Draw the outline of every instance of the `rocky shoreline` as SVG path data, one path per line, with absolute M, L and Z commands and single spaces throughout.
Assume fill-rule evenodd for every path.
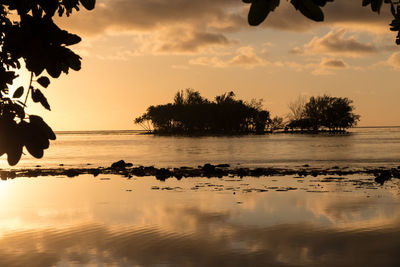
M 7 170 L 0 170 L 0 179 L 5 180 L 20 177 L 57 176 L 61 176 L 74 177 L 83 174 L 91 174 L 95 177 L 101 174 L 106 174 L 121 175 L 128 178 L 134 177 L 154 176 L 159 180 L 165 180 L 173 177 L 179 180 L 183 178 L 198 177 L 208 177 L 206 178 L 216 177 L 220 178 L 229 176 L 238 177 L 284 176 L 289 175 L 295 175 L 301 177 L 305 177 L 309 176 L 313 177 L 331 175 L 340 176 L 360 174 L 374 176 L 375 182 L 382 185 L 387 181 L 394 178 L 400 179 L 400 165 L 396 168 L 387 168 L 383 167 L 375 168 L 364 168 L 350 169 L 346 167 L 342 168 L 335 166 L 328 168 L 314 168 L 306 164 L 298 168 L 276 168 L 272 167 L 264 168 L 233 168 L 228 164 L 220 164 L 214 165 L 209 163 L 196 167 L 187 167 L 183 166 L 175 168 L 157 168 L 153 166 L 134 166 L 121 160 L 114 163 L 109 167 L 87 168 L 40 168 Z

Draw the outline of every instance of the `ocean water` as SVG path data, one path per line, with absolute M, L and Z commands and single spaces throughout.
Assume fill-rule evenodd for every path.
M 341 177 L 334 181 L 333 177 L 299 178 L 289 176 L 263 178 L 239 177 L 213 178 L 168 179 L 164 183 L 152 177 L 141 177 L 129 179 L 118 176 L 101 175 L 97 177 L 83 175 L 75 178 L 55 177 L 19 178 L 0 182 L 0 200 L 2 204 L 0 211 L 0 266 L 22 267 L 65 266 L 189 266 L 200 267 L 241 266 L 338 266 L 353 267 L 400 266 L 398 252 L 400 244 L 400 188 L 398 179 L 381 186 L 375 186 L 369 177 Z
M 82 175 L 72 178 L 62 176 L 30 177 L 0 180 L 0 266 L 14 267 L 81 266 L 219 266 L 302 266 L 384 267 L 400 266 L 400 179 L 393 179 L 382 185 L 375 183 L 372 175 L 361 175 L 302 177 L 293 176 L 261 177 L 185 178 L 178 180 L 173 177 L 161 182 L 154 177 L 127 177 L 103 174 L 98 176 Z M 120 159 L 139 165 L 154 165 L 160 167 L 195 166 L 206 163 L 228 163 L 234 166 L 279 166 L 296 167 L 306 164 L 323 167 L 342 166 L 365 167 L 377 166 L 396 167 L 400 164 L 400 128 L 359 128 L 346 135 L 321 135 L 279 134 L 260 136 L 222 137 L 157 137 L 130 131 L 82 132 L 60 132 L 42 160 L 33 159 L 26 155 L 17 168 L 39 166 L 56 167 L 63 163 L 66 167 L 107 166 Z
M 400 165 L 400 127 L 395 128 L 360 128 L 352 129 L 350 133 L 338 135 L 322 134 L 313 135 L 305 134 L 276 134 L 241 136 L 217 137 L 184 137 L 144 135 L 137 131 L 105 131 L 83 132 L 57 132 L 57 140 L 52 142 L 43 159 L 35 159 L 26 153 L 17 167 L 33 167 L 37 165 L 44 167 L 56 167 L 60 164 L 71 167 L 83 167 L 88 165 L 105 167 L 116 161 L 122 159 L 135 165 L 163 167 L 196 166 L 208 163 L 226 163 L 236 166 L 262 167 L 266 166 L 289 167 L 297 167 L 306 164 L 317 167 L 347 166 L 352 167 L 364 167 L 395 166 Z M 1 165 L 6 168 L 5 156 L 3 154 Z

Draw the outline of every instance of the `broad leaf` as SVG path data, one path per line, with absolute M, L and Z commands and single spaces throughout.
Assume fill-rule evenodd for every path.
M 318 22 L 324 20 L 324 15 L 320 7 L 311 0 L 291 0 L 292 5 L 297 9 L 305 16 L 310 19 Z
M 39 102 L 43 105 L 42 106 L 51 111 L 50 106 L 48 102 L 47 99 L 39 89 L 33 89 L 32 92 L 32 100 L 35 102 Z
M 24 91 L 24 90 L 23 86 L 21 86 L 14 92 L 13 97 L 14 98 L 19 98 L 23 95 Z
M 263 22 L 271 11 L 274 11 L 277 6 L 279 6 L 280 0 L 253 0 L 249 11 L 248 18 L 248 23 L 253 26 L 256 26 Z
M 47 88 L 50 83 L 50 79 L 47 77 L 46 76 L 42 76 L 43 77 L 39 77 L 37 80 L 38 83 L 42 86 L 46 88 Z
M 93 0 L 80 0 L 81 4 L 88 10 L 91 10 L 95 8 L 95 2 L 97 1 Z

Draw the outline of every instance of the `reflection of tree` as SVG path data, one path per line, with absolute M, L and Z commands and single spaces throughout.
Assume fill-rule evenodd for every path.
M 68 74 L 70 69 L 77 71 L 81 69 L 81 58 L 67 47 L 81 42 L 81 37 L 61 29 L 52 20 L 56 13 L 60 16 L 65 15 L 69 16 L 74 9 L 79 10 L 80 5 L 89 10 L 93 9 L 95 5 L 95 0 L 53 0 L 43 1 L 31 0 L 21 1 L 1 1 L 0 8 L 0 62 L 0 155 L 6 153 L 9 165 L 16 165 L 20 159 L 24 145 L 30 154 L 39 159 L 43 156 L 43 150 L 49 147 L 49 140 L 54 140 L 55 136 L 51 128 L 38 116 L 26 114 L 25 109 L 29 93 L 33 102 L 37 102 L 50 111 L 50 106 L 41 89 L 49 87 L 50 82 L 49 77 L 42 75 L 44 71 L 53 78 L 57 78 L 63 73 Z M 15 71 L 22 68 L 26 69 L 30 74 L 29 86 L 20 86 L 10 95 L 9 88 L 18 76 Z M 25 94 L 25 100 L 21 100 Z
M 262 104 L 258 101 L 253 101 L 249 103 L 236 99 L 234 92 L 229 92 L 215 97 L 215 101 L 210 101 L 202 97 L 198 91 L 188 89 L 185 91 L 178 91 L 174 98 L 174 103 L 149 107 L 146 113 L 135 119 L 135 123 L 139 124 L 150 132 L 149 121 L 153 125 L 155 132 L 160 133 L 186 134 L 201 133 L 241 134 L 254 132 L 259 133 L 264 132 L 266 126 L 270 121 L 269 111 L 262 109 Z
M 242 0 L 243 2 L 251 4 L 248 16 L 248 21 L 250 25 L 258 25 L 264 21 L 267 17 L 269 13 L 275 10 L 280 4 L 280 0 Z M 312 20 L 317 21 L 324 21 L 324 14 L 321 8 L 325 6 L 328 2 L 332 2 L 335 0 L 290 0 L 290 2 L 296 10 L 300 11 L 304 16 Z M 390 30 L 398 32 L 396 39 L 396 43 L 400 46 L 400 2 L 396 0 L 362 0 L 362 6 L 366 6 L 370 5 L 373 12 L 380 13 L 381 8 L 384 3 L 390 5 L 390 9 L 393 19 L 390 25 Z

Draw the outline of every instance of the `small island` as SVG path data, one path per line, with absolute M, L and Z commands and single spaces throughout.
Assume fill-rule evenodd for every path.
M 281 117 L 277 116 L 271 119 L 269 111 L 263 108 L 262 99 L 248 102 L 236 98 L 233 91 L 217 96 L 211 101 L 201 96 L 199 92 L 191 89 L 178 90 L 174 98 L 174 102 L 162 105 L 150 106 L 143 115 L 135 119 L 135 123 L 139 125 L 149 133 L 164 135 L 229 135 L 262 134 L 275 131 L 297 133 L 313 133 L 326 132 L 333 133 L 344 132 L 349 128 L 355 126 L 359 120 L 360 116 L 353 113 L 354 108 L 352 105 L 353 101 L 343 97 L 332 97 L 327 95 L 312 97 L 307 101 L 303 98 L 289 104 L 290 113 L 286 117 L 286 121 Z

